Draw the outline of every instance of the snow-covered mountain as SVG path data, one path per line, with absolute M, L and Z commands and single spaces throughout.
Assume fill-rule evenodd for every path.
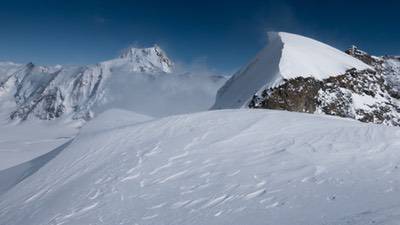
M 399 195 L 400 183 L 399 169 L 400 155 L 400 133 L 398 128 L 365 123 L 339 118 L 290 112 L 265 110 L 221 110 L 150 120 L 144 116 L 118 111 L 107 112 L 91 121 L 82 130 L 79 135 L 62 150 L 58 149 L 56 158 L 49 155 L 23 166 L 31 165 L 37 171 L 0 196 L 0 224 L 17 225 L 61 224 L 70 225 L 104 224 L 139 225 L 187 224 L 196 225 L 241 225 L 245 224 L 260 225 L 319 225 L 323 224 L 336 225 L 350 224 L 355 225 L 378 224 L 397 225 L 400 217 Z M 21 167 L 11 169 L 7 172 L 19 174 Z M 0 180 L 5 175 L 0 170 Z
M 174 68 L 173 62 L 169 59 L 164 51 L 157 45 L 153 46 L 155 47 L 142 49 L 138 48 L 128 48 L 122 51 L 119 59 L 109 61 L 113 65 L 119 62 L 128 66 L 130 71 L 137 72 L 153 73 L 157 73 L 162 72 L 169 73 L 173 72 L 173 66 Z M 124 62 L 128 60 L 128 63 Z
M 400 84 L 399 59 L 394 57 L 375 57 L 354 49 L 347 54 L 327 45 L 312 39 L 293 34 L 280 32 L 269 34 L 269 44 L 249 64 L 232 76 L 218 92 L 213 109 L 249 107 L 256 108 L 282 109 L 292 111 L 326 114 L 352 118 L 365 122 L 383 123 L 390 125 L 400 125 L 400 107 L 398 91 Z
M 358 122 L 350 119 L 320 115 L 326 114 L 357 119 L 361 121 L 399 125 L 400 73 L 400 57 L 375 57 L 353 47 L 345 53 L 315 40 L 288 33 L 271 33 L 269 44 L 253 61 L 237 73 L 219 90 L 214 108 L 253 108 L 249 109 L 219 110 L 162 117 L 158 117 L 208 109 L 214 100 L 217 89 L 225 82 L 225 78 L 176 72 L 174 64 L 158 46 L 143 49 L 127 48 L 118 58 L 86 66 L 40 66 L 29 63 L 25 65 L 5 62 L 0 65 L 0 225 L 84 225 L 88 224 L 153 225 L 187 224 L 196 225 L 241 225 L 246 224 L 315 225 L 374 224 L 397 225 L 400 217 L 399 192 L 400 132 L 398 128 Z M 313 115 L 267 109 L 278 109 L 319 114 Z
M 51 120 L 59 117 L 88 120 L 94 116 L 92 115 L 110 107 L 115 106 L 155 116 L 159 116 L 204 110 L 211 106 L 217 89 L 223 84 L 226 78 L 218 76 L 200 76 L 174 73 L 174 64 L 160 47 L 156 46 L 149 48 L 127 48 L 118 58 L 102 62 L 95 65 L 81 66 L 38 66 L 32 63 L 21 65 L 10 63 L 0 63 L 0 105 L 2 112 L 7 112 L 10 118 L 16 120 L 25 120 L 29 118 L 37 118 L 45 120 Z

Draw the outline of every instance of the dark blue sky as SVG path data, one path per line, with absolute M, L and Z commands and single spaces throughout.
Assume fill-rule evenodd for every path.
M 400 28 L 399 17 L 400 1 L 353 1 L 349 0 L 321 1 L 302 0 L 258 1 L 216 1 L 144 1 L 95 1 L 91 0 L 47 1 L 22 1 L 14 0 L 12 1 L 3 1 L 0 8 L 0 61 L 8 60 L 20 62 L 32 61 L 41 64 L 80 64 L 93 63 L 115 57 L 120 50 L 131 44 L 139 46 L 147 46 L 157 43 L 166 50 L 173 60 L 190 63 L 199 61 L 220 72 L 229 73 L 246 63 L 266 42 L 266 32 L 270 30 L 291 32 L 306 35 L 330 44 L 343 50 L 353 43 L 374 54 L 400 54 Z

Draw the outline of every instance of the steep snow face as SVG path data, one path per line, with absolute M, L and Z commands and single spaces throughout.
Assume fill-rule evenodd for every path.
M 22 120 L 37 118 L 45 120 L 50 120 L 62 117 L 72 119 L 79 119 L 88 120 L 96 114 L 112 107 L 123 108 L 154 116 L 160 116 L 206 110 L 213 104 L 216 92 L 225 81 L 225 77 L 210 76 L 180 75 L 173 72 L 173 64 L 162 49 L 157 46 L 149 48 L 127 48 L 120 57 L 93 65 L 85 66 L 59 66 L 49 67 L 37 66 L 31 63 L 26 65 L 0 64 L 0 81 L 0 104 L 1 112 L 7 112 L 7 118 Z
M 62 224 L 66 225 L 107 224 L 141 224 L 145 225 L 176 224 L 208 225 L 279 224 L 284 225 L 303 224 L 312 225 L 329 224 L 333 225 L 352 224 L 356 225 L 375 224 L 397 225 L 400 214 L 399 197 L 400 179 L 398 173 L 400 134 L 398 128 L 381 126 L 332 117 L 266 110 L 222 110 L 170 117 L 150 121 L 139 119 L 137 124 L 125 126 L 102 124 L 100 119 L 91 121 L 91 128 L 81 134 L 65 149 L 36 172 L 0 197 L 0 224 L 17 225 Z M 125 118 L 118 112 L 107 112 L 106 119 Z
M 234 108 L 239 108 L 246 104 L 249 98 L 261 88 L 266 85 L 275 85 L 276 82 L 280 82 L 279 65 L 282 52 L 283 44 L 278 34 L 274 33 L 270 33 L 269 38 L 269 43 L 266 48 L 259 52 L 255 58 L 246 66 L 234 74 L 218 91 L 213 109 Z
M 289 79 L 299 77 L 313 77 L 319 80 L 325 79 L 332 76 L 342 75 L 348 70 L 354 68 L 360 70 L 372 68 L 361 61 L 348 55 L 342 51 L 320 42 L 309 38 L 294 34 L 280 32 L 279 35 L 284 45 L 279 65 L 279 69 L 281 76 L 285 79 Z
M 249 64 L 232 76 L 232 78 L 219 90 L 215 104 L 213 109 L 246 107 L 253 95 L 263 89 L 276 86 L 282 83 L 284 79 L 289 79 L 299 77 L 313 77 L 320 80 L 333 76 L 344 74 L 348 69 L 355 68 L 360 70 L 370 68 L 368 65 L 332 47 L 318 41 L 309 38 L 294 34 L 281 32 L 277 33 L 269 33 L 269 41 L 267 47 L 260 51 L 255 58 Z

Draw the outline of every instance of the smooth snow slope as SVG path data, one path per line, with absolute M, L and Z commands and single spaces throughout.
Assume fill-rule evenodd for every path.
M 400 197 L 398 193 L 400 186 L 399 166 L 400 158 L 400 129 L 391 127 L 380 126 L 331 117 L 267 110 L 222 110 L 163 118 L 133 125 L 104 130 L 101 124 L 96 127 L 95 119 L 90 130 L 82 133 L 62 152 L 34 174 L 0 197 L 0 224 L 14 225 L 65 224 L 77 225 L 98 224 L 129 224 L 160 225 L 165 224 L 218 225 L 269 224 L 273 225 L 370 224 L 397 224 L 400 219 Z
M 0 114 L 0 171 L 31 160 L 47 153 L 67 142 L 79 132 L 78 125 L 71 123 L 64 123 L 61 121 L 51 123 L 47 121 L 31 121 L 21 124 L 15 124 L 2 120 L 4 115 Z
M 230 108 L 238 108 L 243 106 L 247 106 L 249 99 L 263 87 L 273 87 L 281 83 L 285 79 L 289 79 L 299 77 L 313 77 L 320 80 L 337 75 L 344 74 L 346 70 L 353 68 L 360 69 L 366 69 L 370 67 L 359 60 L 350 56 L 339 50 L 318 41 L 305 37 L 299 35 L 282 32 L 276 33 L 272 31 L 269 35 L 269 41 L 267 46 L 257 54 L 257 55 L 250 63 L 233 75 L 231 79 L 218 91 L 216 102 L 213 109 Z
M 4 193 L 25 179 L 33 174 L 56 156 L 72 142 L 72 139 L 49 152 L 38 157 L 32 160 L 25 162 L 13 167 L 0 171 L 0 195 Z

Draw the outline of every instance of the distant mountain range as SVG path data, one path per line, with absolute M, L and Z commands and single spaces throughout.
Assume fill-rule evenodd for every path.
M 241 108 L 263 108 L 332 115 L 355 119 L 365 122 L 381 123 L 396 126 L 400 125 L 400 58 L 393 56 L 372 56 L 354 46 L 345 52 L 315 40 L 295 34 L 281 32 L 269 34 L 269 44 L 249 63 L 231 77 L 227 82 L 225 77 L 216 75 L 206 76 L 199 76 L 195 74 L 176 71 L 174 63 L 158 45 L 148 48 L 126 48 L 119 57 L 93 65 L 81 66 L 39 66 L 32 63 L 22 64 L 7 62 L 0 63 L 0 113 L 8 119 L 22 121 L 31 118 L 50 120 L 60 118 L 87 121 L 97 114 L 110 108 L 120 108 L 155 117 L 214 109 Z
M 220 76 L 197 76 L 189 73 L 179 74 L 174 71 L 174 64 L 160 47 L 156 45 L 149 48 L 126 48 L 118 58 L 92 65 L 84 66 L 39 66 L 32 63 L 24 64 L 19 64 L 7 62 L 0 63 L 0 110 L 13 120 L 25 120 L 29 118 L 37 118 L 45 120 L 52 120 L 58 118 L 80 119 L 89 120 L 96 113 L 111 107 L 124 108 L 153 116 L 159 116 L 203 110 L 208 109 L 213 103 L 216 92 L 227 78 Z

